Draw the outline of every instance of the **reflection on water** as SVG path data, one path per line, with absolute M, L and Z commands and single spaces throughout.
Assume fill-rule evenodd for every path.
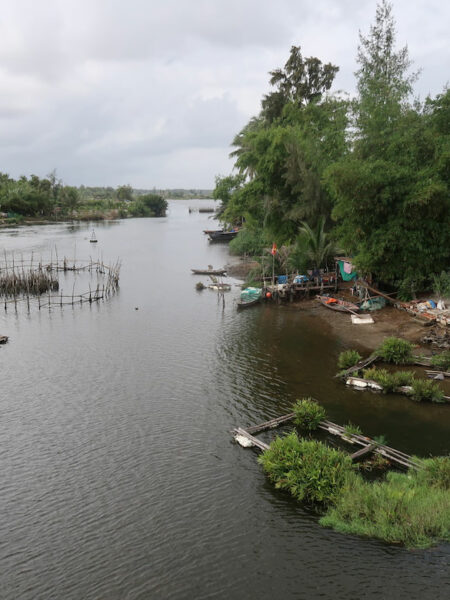
M 410 552 L 370 540 L 342 536 L 318 526 L 317 517 L 268 485 L 252 451 L 234 446 L 228 433 L 233 426 L 252 424 L 287 412 L 294 398 L 312 394 L 325 405 L 331 419 L 344 424 L 349 418 L 369 434 L 384 433 L 392 445 L 420 454 L 448 452 L 449 407 L 421 406 L 401 397 L 354 392 L 332 378 L 341 345 L 317 318 L 293 307 L 262 306 L 238 313 L 234 303 L 240 291 L 235 287 L 226 295 L 224 308 L 212 291 L 196 292 L 195 282 L 208 279 L 191 275 L 190 270 L 211 264 L 219 268 L 229 260 L 227 246 L 209 244 L 201 232 L 212 225 L 207 215 L 187 212 L 193 201 L 171 203 L 168 217 L 93 224 L 99 241 L 95 249 L 88 243 L 92 224 L 73 226 L 58 224 L 0 233 L 5 249 L 47 255 L 57 247 L 59 256 L 102 257 L 106 261 L 122 257 L 121 292 L 105 304 L 20 314 L 0 312 L 0 333 L 10 335 L 11 342 L 0 350 L 4 375 L 1 402 L 0 457 L 2 469 L 0 543 L 2 566 L 1 598 L 275 598 L 340 598 L 350 596 L 370 598 L 442 598 L 450 549 L 446 545 L 429 552 Z

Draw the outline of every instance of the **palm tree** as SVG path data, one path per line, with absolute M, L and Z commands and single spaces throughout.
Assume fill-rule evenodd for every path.
M 313 264 L 314 269 L 319 269 L 326 263 L 329 256 L 333 255 L 336 251 L 335 245 L 329 238 L 329 234 L 324 231 L 325 223 L 325 217 L 321 217 L 315 230 L 312 229 L 306 222 L 302 222 L 302 225 L 300 229 L 300 245 L 304 245 L 306 250 L 306 254 Z

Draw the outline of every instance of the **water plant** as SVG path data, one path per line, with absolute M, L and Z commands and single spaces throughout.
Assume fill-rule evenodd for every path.
M 350 422 L 348 424 L 344 426 L 344 431 L 346 436 L 353 435 L 362 435 L 362 431 L 359 426 L 356 425 Z
M 327 506 L 337 501 L 341 489 L 344 485 L 347 478 L 354 470 L 350 456 L 342 451 L 331 448 L 318 441 L 301 439 L 294 432 L 284 437 L 277 437 L 258 459 L 264 470 L 276 488 L 289 491 L 297 500 L 321 504 Z
M 322 525 L 331 527 L 340 532 L 378 538 L 393 543 L 400 543 L 410 548 L 425 548 L 441 540 L 450 541 L 450 493 L 438 486 L 430 486 L 422 474 L 409 471 L 408 474 L 389 472 L 384 480 L 376 482 L 367 482 L 359 475 L 351 475 L 341 489 L 337 502 L 320 521 Z
M 315 430 L 320 422 L 325 418 L 326 414 L 325 409 L 314 400 L 309 397 L 297 400 L 293 407 L 293 411 L 295 415 L 294 423 L 299 427 L 310 430 Z
M 393 337 L 387 337 L 376 351 L 376 353 L 384 362 L 398 364 L 410 364 L 413 360 L 412 353 L 413 345 L 408 341 Z
M 432 366 L 439 370 L 446 371 L 450 369 L 450 350 L 446 350 L 440 354 L 432 356 L 430 361 Z
M 384 393 L 389 393 L 394 391 L 401 386 L 410 386 L 414 380 L 414 373 L 410 371 L 402 371 L 390 372 L 385 369 L 378 369 L 372 366 L 372 368 L 365 370 L 363 375 L 365 379 L 370 379 L 382 386 Z
M 356 365 L 361 359 L 361 355 L 355 350 L 348 350 L 340 353 L 338 360 L 338 367 L 344 370 L 348 369 Z
M 440 388 L 436 382 L 429 380 L 421 379 L 417 379 L 412 382 L 411 387 L 412 387 L 411 396 L 412 399 L 419 402 L 423 401 L 430 402 L 441 403 L 445 402 L 444 393 Z

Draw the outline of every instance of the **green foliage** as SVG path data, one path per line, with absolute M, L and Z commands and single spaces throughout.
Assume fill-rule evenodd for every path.
M 377 444 L 382 445 L 386 445 L 388 440 L 387 441 L 387 437 L 383 434 L 379 434 L 381 435 L 375 436 L 374 435 L 373 439 Z M 378 453 L 377 456 L 380 456 Z
M 260 230 L 246 228 L 239 231 L 238 235 L 230 241 L 229 247 L 230 253 L 234 255 L 242 255 L 259 256 L 262 254 L 264 247 L 267 243 L 265 241 L 263 232 Z
M 348 424 L 344 426 L 344 431 L 346 435 L 362 435 L 362 431 L 359 426 L 356 425 L 350 422 Z
M 350 457 L 343 452 L 328 447 L 320 442 L 299 439 L 294 431 L 288 436 L 276 438 L 258 460 L 262 465 L 264 470 L 277 488 L 289 491 L 297 500 L 327 505 L 336 501 L 347 477 L 353 472 L 353 466 Z
M 338 360 L 338 367 L 341 369 L 346 370 L 356 365 L 362 358 L 360 354 L 355 350 L 348 350 L 340 353 Z
M 434 293 L 440 298 L 450 298 L 450 272 L 443 271 L 439 274 L 432 274 L 432 288 Z
M 422 485 L 425 485 L 444 490 L 450 491 L 450 456 L 441 456 L 420 461 L 424 468 L 417 472 L 416 477 L 417 481 Z
M 440 354 L 432 356 L 430 361 L 432 366 L 439 370 L 446 371 L 450 370 L 450 350 L 446 350 Z
M 408 364 L 412 362 L 412 353 L 413 345 L 408 341 L 393 337 L 384 338 L 384 341 L 376 351 L 376 353 L 384 362 L 398 364 Z
M 293 407 L 293 411 L 295 415 L 294 423 L 300 427 L 311 431 L 317 429 L 318 424 L 326 417 L 326 410 L 311 398 L 304 398 L 300 400 L 297 400 Z
M 411 385 L 412 387 L 411 398 L 416 401 L 419 402 L 423 401 L 428 402 L 442 403 L 445 402 L 444 395 L 443 391 L 440 388 L 437 383 L 428 379 L 415 379 Z
M 383 393 L 389 393 L 394 391 L 401 386 L 411 386 L 414 380 L 414 373 L 409 371 L 404 371 L 390 372 L 385 369 L 378 369 L 374 367 L 364 371 L 364 378 L 374 381 L 383 387 Z
M 442 540 L 450 541 L 450 496 L 448 491 L 430 484 L 426 474 L 410 472 L 405 474 L 389 472 L 385 481 L 371 483 L 364 481 L 360 475 L 354 475 L 342 488 L 336 503 L 319 522 L 323 525 L 330 527 L 340 532 L 378 538 L 391 543 L 399 543 L 411 548 L 426 548 Z M 442 481 L 441 475 L 436 475 L 436 481 Z

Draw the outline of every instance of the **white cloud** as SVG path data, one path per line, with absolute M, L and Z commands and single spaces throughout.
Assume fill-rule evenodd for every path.
M 268 71 L 284 65 L 291 45 L 301 45 L 305 56 L 313 55 L 341 66 L 335 86 L 351 92 L 354 86 L 355 59 L 359 28 L 366 34 L 374 17 L 376 2 L 372 0 L 234 0 L 128 0 L 3 0 L 0 23 L 0 170 L 14 175 L 36 173 L 43 176 L 55 167 L 66 183 L 117 185 L 124 181 L 140 187 L 213 187 L 215 173 L 227 173 L 232 166 L 227 157 L 231 140 L 248 119 L 259 112 L 261 96 L 268 91 Z M 421 95 L 438 93 L 446 83 L 449 61 L 447 30 L 449 11 L 446 4 L 432 0 L 394 1 L 399 46 L 408 43 L 411 56 L 422 72 L 417 88 Z

